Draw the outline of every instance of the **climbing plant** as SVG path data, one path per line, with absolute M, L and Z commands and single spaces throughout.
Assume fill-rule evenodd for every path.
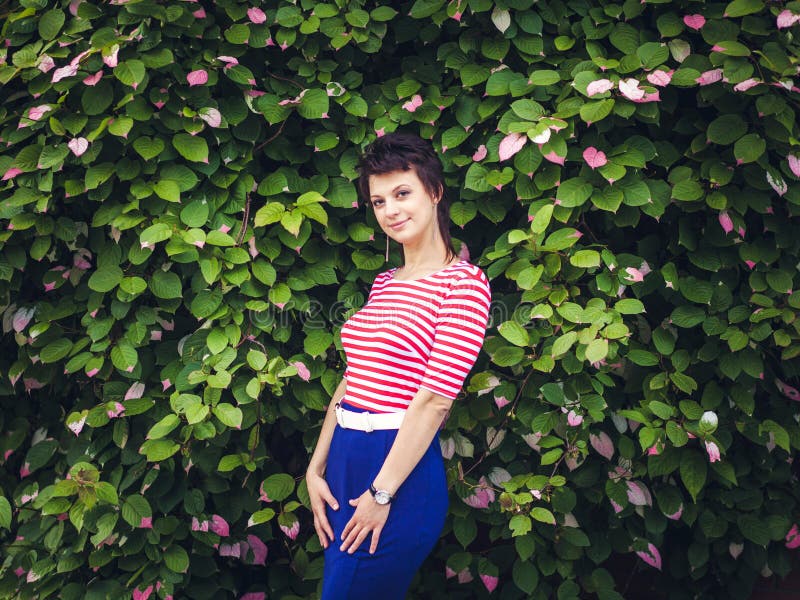
M 322 575 L 324 557 L 311 525 L 303 474 L 327 404 L 345 369 L 338 329 L 364 302 L 374 275 L 398 263 L 397 248 L 385 263 L 384 235 L 355 192 L 356 160 L 365 143 L 399 128 L 430 139 L 445 164 L 456 248 L 490 277 L 494 303 L 484 348 L 440 437 L 451 489 L 451 512 L 440 541 L 412 587 L 418 598 L 623 598 L 636 571 L 670 597 L 746 598 L 758 576 L 786 575 L 799 540 L 796 452 L 799 446 L 800 156 L 796 118 L 800 2 L 421 0 L 413 2 L 199 2 L 22 0 L 4 3 L 0 39 L 0 310 L 0 596 L 19 598 L 314 598 Z

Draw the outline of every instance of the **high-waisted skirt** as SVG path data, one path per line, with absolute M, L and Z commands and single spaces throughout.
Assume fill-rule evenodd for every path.
M 433 548 L 443 529 L 448 509 L 448 492 L 438 433 L 419 462 L 397 492 L 391 504 L 388 519 L 381 533 L 375 553 L 369 555 L 372 533 L 368 535 L 353 554 L 340 551 L 342 531 L 356 510 L 348 501 L 360 497 L 369 487 L 379 472 L 397 434 L 397 430 L 377 430 L 370 432 L 342 428 L 337 423 L 330 446 L 325 478 L 339 505 L 338 512 L 327 506 L 327 516 L 336 537 L 324 552 L 325 560 L 321 600 L 404 600 L 414 575 Z

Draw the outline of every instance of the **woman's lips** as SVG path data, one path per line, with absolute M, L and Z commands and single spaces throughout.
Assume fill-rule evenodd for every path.
M 408 219 L 405 220 L 397 224 L 391 225 L 389 226 L 393 228 L 393 229 L 397 229 L 403 226 L 408 220 Z

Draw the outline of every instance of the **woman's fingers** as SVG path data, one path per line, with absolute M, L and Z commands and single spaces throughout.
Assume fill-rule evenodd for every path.
M 361 524 L 355 524 L 350 528 L 349 532 L 343 532 L 342 537 L 343 542 L 340 547 L 341 552 L 347 551 L 349 546 L 353 543 L 362 530 Z
M 350 546 L 348 552 L 349 554 L 353 554 L 360 546 L 369 533 L 369 529 L 365 527 L 360 530 L 354 541 Z
M 378 543 L 379 538 L 382 530 L 382 528 L 378 527 L 373 530 L 369 552 L 373 555 L 377 549 Z
M 329 506 L 334 510 L 338 510 L 339 506 L 337 501 L 330 491 L 326 484 L 325 488 L 322 492 L 322 496 Z

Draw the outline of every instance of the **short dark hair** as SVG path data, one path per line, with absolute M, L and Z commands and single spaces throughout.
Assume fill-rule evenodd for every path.
M 357 164 L 358 177 L 357 186 L 359 193 L 366 203 L 371 206 L 370 198 L 369 177 L 399 171 L 408 171 L 413 169 L 428 193 L 439 200 L 437 204 L 437 215 L 440 233 L 446 247 L 448 260 L 456 256 L 449 230 L 449 201 L 447 196 L 442 165 L 430 142 L 414 134 L 403 132 L 392 132 L 377 138 L 366 147 Z

